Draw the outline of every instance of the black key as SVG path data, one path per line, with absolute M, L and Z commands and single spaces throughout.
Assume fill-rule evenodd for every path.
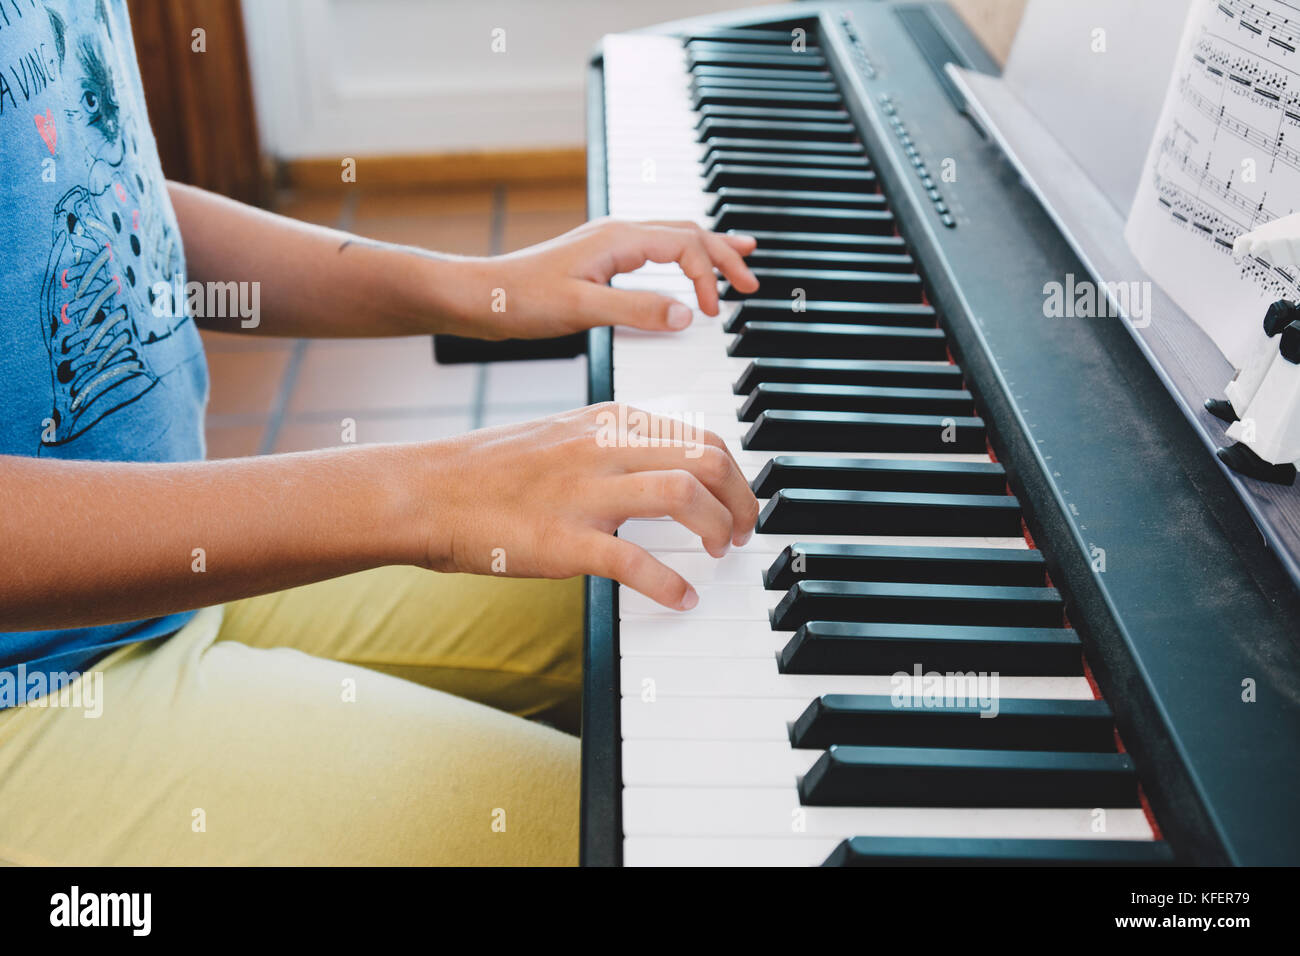
M 967 548 L 798 542 L 783 550 L 764 574 L 764 587 L 774 590 L 788 590 L 799 580 L 836 580 L 1039 587 L 1046 585 L 1045 563 L 1041 553 L 1035 549 Z
M 696 110 L 701 118 L 697 124 L 698 130 L 708 118 L 731 118 L 735 119 L 835 123 L 849 122 L 849 114 L 842 109 L 778 108 L 762 106 L 721 105 L 708 105 Z
M 769 246 L 787 249 L 821 249 L 851 251 L 906 251 L 906 244 L 900 236 L 867 235 L 838 233 L 787 232 L 771 230 L 751 230 L 746 233 L 755 238 L 760 247 Z
M 797 582 L 770 613 L 773 630 L 793 630 L 811 621 L 834 621 L 1016 627 L 1061 627 L 1063 620 L 1063 602 L 1056 588 L 1029 588 L 977 585 L 930 584 L 899 582 L 805 581 Z
M 770 120 L 754 120 L 726 117 L 713 117 L 702 120 L 698 126 L 697 140 L 702 143 L 728 139 L 758 139 L 774 141 L 774 147 L 791 140 L 803 143 L 818 141 L 826 141 L 850 143 L 857 140 L 856 128 L 850 123 L 784 121 Z
M 940 329 L 808 322 L 758 322 L 747 322 L 728 347 L 728 354 L 734 357 L 775 356 L 797 358 L 823 358 L 827 357 L 941 361 L 947 359 L 946 338 Z
M 858 270 L 882 272 L 899 272 L 910 273 L 916 270 L 915 261 L 910 254 L 873 253 L 846 251 L 818 250 L 768 249 L 760 247 L 745 258 L 750 267 L 798 269 Z M 934 310 L 927 306 L 927 317 L 933 323 Z M 843 195 L 839 193 L 827 193 L 831 197 Z M 728 192 L 725 187 L 719 194 Z
M 720 64 L 699 64 L 691 67 L 690 72 L 699 81 L 709 81 L 724 79 L 749 80 L 758 83 L 777 83 L 785 81 L 798 82 L 818 81 L 831 84 L 833 89 L 833 78 L 826 70 L 779 68 L 759 68 Z
M 804 805 L 1051 808 L 1138 807 L 1136 768 L 1128 754 L 878 747 L 833 746 L 819 758 L 799 784 L 800 799 Z
M 739 205 L 825 207 L 872 209 L 886 208 L 886 201 L 882 193 L 867 191 L 851 192 L 804 190 L 760 189 L 725 186 L 719 188 L 709 210 L 709 215 L 715 215 L 723 204 L 729 203 Z
M 774 93 L 795 92 L 818 93 L 839 96 L 838 88 L 831 79 L 804 79 L 794 80 L 758 79 L 747 76 L 734 76 L 714 73 L 703 77 L 693 77 L 690 88 L 695 93 L 707 89 L 741 89 Z
M 914 273 L 813 269 L 779 269 L 752 267 L 752 271 L 759 282 L 765 298 L 781 298 L 804 305 L 808 301 L 855 301 L 867 303 L 923 303 L 924 287 L 919 276 Z M 727 281 L 720 288 L 720 295 L 727 300 L 743 299 L 752 293 L 739 292 Z M 744 227 L 728 227 L 728 231 L 744 231 Z M 873 215 L 868 211 L 862 211 L 863 216 Z
M 705 47 L 688 47 L 688 63 L 691 70 L 710 67 L 769 68 L 780 72 L 791 71 L 825 71 L 826 59 L 818 53 L 792 51 L 787 47 L 784 52 L 778 53 L 753 51 L 735 52 Z
M 763 206 L 724 204 L 717 211 L 714 228 L 719 231 L 755 229 L 769 229 L 799 231 L 824 231 L 841 233 L 894 234 L 895 222 L 892 212 L 881 209 L 803 208 L 795 206 Z M 841 277 L 825 276 L 823 280 L 826 284 L 852 286 L 852 281 Z M 773 278 L 794 278 L 794 276 L 781 276 L 778 272 Z
M 935 329 L 936 315 L 934 308 L 921 302 L 840 302 L 834 301 L 760 298 L 744 300 L 741 305 L 723 324 L 724 332 L 735 333 L 742 331 L 750 322 L 805 322 L 814 324 L 839 323 L 878 326 L 899 326 Z M 753 266 L 754 254 L 750 255 L 746 261 Z M 874 254 L 858 254 L 868 258 Z M 880 384 L 860 382 L 852 384 Z
M 783 164 L 811 166 L 849 165 L 865 168 L 871 165 L 861 144 L 836 141 L 819 141 L 778 140 L 728 137 L 712 140 L 701 159 L 708 166 L 718 161 L 720 157 L 725 161 L 765 162 L 772 154 L 781 155 Z M 849 157 L 852 163 L 837 162 L 826 157 Z
M 783 489 L 814 488 L 873 491 L 902 491 L 943 494 L 1000 495 L 1007 492 L 1005 471 L 999 463 L 990 462 L 914 461 L 889 459 L 804 457 L 782 455 L 767 463 L 751 485 L 757 497 L 766 498 Z M 1036 554 L 1032 550 L 1016 554 Z
M 822 865 L 826 867 L 907 866 L 950 866 L 973 867 L 1000 866 L 1089 867 L 1136 866 L 1165 866 L 1174 864 L 1174 856 L 1168 844 L 1162 841 L 1078 839 L 1030 839 L 907 837 L 855 837 L 841 842 Z
M 736 394 L 747 394 L 762 382 L 787 382 L 871 385 L 960 389 L 964 386 L 962 370 L 956 365 L 934 365 L 881 361 L 814 359 L 758 358 L 751 362 L 732 388 Z M 755 300 L 750 300 L 742 307 L 742 311 Z
M 880 675 L 912 671 L 918 663 L 925 671 L 998 673 L 1004 676 L 1081 676 L 1083 671 L 1081 644 L 1074 630 L 1063 628 L 1036 628 L 813 621 L 799 627 L 778 657 L 778 668 L 782 673 Z
M 767 55 L 798 55 L 802 53 L 821 55 L 820 47 L 809 46 L 799 51 L 792 49 L 791 37 L 787 34 L 782 41 L 770 42 L 759 42 L 751 40 L 747 42 L 701 38 L 687 40 L 685 44 L 687 51 L 693 53 L 731 53 L 738 54 L 751 53 Z
M 911 492 L 789 488 L 774 493 L 760 515 L 757 528 L 759 533 L 898 535 L 930 535 L 1016 537 L 1023 533 L 1018 499 L 1011 495 L 954 495 Z
M 781 190 L 787 189 L 866 190 L 875 189 L 877 181 L 876 174 L 865 168 L 865 164 L 845 160 L 837 168 L 811 167 L 778 163 L 751 162 L 752 157 L 747 157 L 743 163 L 720 162 L 710 168 L 705 177 L 705 191 L 717 191 L 725 187 L 759 188 Z
M 720 28 L 715 30 L 707 30 L 689 35 L 683 39 L 687 46 L 696 41 L 709 42 L 747 43 L 760 44 L 782 44 L 788 47 L 792 40 L 792 34 L 788 31 L 741 28 Z
M 843 105 L 842 97 L 838 93 L 804 92 L 793 90 L 757 90 L 737 87 L 711 86 L 700 84 L 694 89 L 694 104 L 697 110 L 711 106 L 747 106 L 792 109 L 833 109 Z
M 765 297 L 783 299 L 803 305 L 810 301 L 853 301 L 876 304 L 908 303 L 923 304 L 924 287 L 919 276 L 914 273 L 816 269 L 783 269 L 752 266 L 751 270 L 759 282 Z M 724 281 L 718 294 L 725 300 L 743 299 L 752 294 L 739 291 L 728 281 Z M 776 321 L 799 319 L 801 312 Z M 867 211 L 862 211 L 863 216 L 873 215 Z M 743 232 L 744 226 L 736 226 L 737 230 Z M 863 322 L 870 323 L 870 318 L 865 316 Z
M 914 706 L 902 706 L 890 695 L 826 694 L 812 701 L 791 727 L 791 745 L 798 749 L 825 749 L 835 744 L 892 747 L 931 747 L 1114 753 L 1116 746 L 1112 712 L 1105 700 L 1062 700 L 1007 698 L 980 700 L 973 687 L 963 703 L 953 704 L 946 700 L 919 702 Z
M 703 161 L 706 184 L 719 168 L 732 167 L 749 170 L 770 168 L 795 169 L 803 172 L 818 171 L 849 185 L 842 185 L 837 189 L 825 187 L 826 191 L 869 191 L 875 188 L 876 178 L 844 177 L 845 172 L 871 172 L 866 157 L 840 154 L 812 154 L 763 151 L 726 151 L 711 151 Z M 806 181 L 802 186 L 807 189 L 822 189 L 822 185 Z M 737 185 L 734 183 L 719 183 L 718 188 L 725 185 Z
M 888 412 L 904 414 L 924 414 L 969 416 L 975 413 L 973 399 L 968 391 L 951 389 L 924 389 L 870 386 L 775 383 L 766 383 L 756 387 L 743 404 L 738 414 L 740 421 L 755 421 L 760 413 L 772 409 L 799 409 L 856 412 Z
M 984 422 L 978 418 L 958 418 L 920 415 L 896 415 L 785 410 L 773 410 L 762 413 L 741 441 L 743 449 L 759 451 L 834 451 L 864 453 L 877 452 L 976 453 L 986 450 Z

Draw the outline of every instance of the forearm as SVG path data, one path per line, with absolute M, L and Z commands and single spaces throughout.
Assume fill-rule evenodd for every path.
M 428 553 L 417 532 L 419 503 L 410 476 L 421 460 L 420 446 L 375 446 L 233 460 L 166 464 L 47 460 L 0 456 L 0 497 L 8 503 L 0 515 L 0 631 L 86 626 L 150 617 L 277 590 L 385 564 L 422 562 Z
M 486 304 L 491 294 L 488 280 L 479 278 L 483 261 L 368 241 L 340 231 L 312 225 L 251 207 L 190 186 L 169 182 L 169 191 L 179 222 L 186 253 L 189 281 L 203 283 L 256 282 L 260 315 L 255 323 L 236 316 L 199 318 L 200 324 L 215 330 L 292 337 L 334 337 L 408 335 L 458 331 L 480 298 Z
M 701 311 L 718 315 L 717 269 L 739 292 L 756 292 L 759 283 L 741 258 L 756 247 L 753 237 L 709 233 L 690 222 L 622 223 L 611 219 L 591 222 L 554 239 L 507 255 L 483 258 L 447 256 L 414 248 L 378 243 L 260 211 L 204 191 L 174 183 L 168 185 L 184 240 L 191 281 L 210 283 L 256 282 L 264 321 L 198 320 L 211 327 L 273 335 L 313 337 L 450 333 L 486 339 L 535 338 L 563 335 L 603 325 L 626 325 L 652 331 L 679 331 L 691 322 L 691 309 L 671 296 L 644 290 L 607 288 L 614 275 L 636 271 L 647 262 L 677 263 L 692 285 Z

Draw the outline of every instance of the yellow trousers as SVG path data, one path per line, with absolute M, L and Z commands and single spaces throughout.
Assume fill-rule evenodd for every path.
M 579 710 L 581 655 L 581 579 L 542 581 L 436 574 L 412 568 L 384 568 L 204 610 L 172 637 L 120 648 L 80 677 L 100 687 L 71 688 L 46 702 L 0 711 L 0 863 L 73 865 L 200 864 L 575 864 L 578 856 Z

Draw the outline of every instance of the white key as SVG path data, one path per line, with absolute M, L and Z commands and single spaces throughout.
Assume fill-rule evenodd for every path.
M 721 383 L 713 373 L 692 369 L 685 369 L 674 373 L 671 383 L 665 381 L 661 371 L 614 362 L 614 387 L 620 401 L 624 401 L 623 395 L 628 392 L 655 393 L 670 391 L 677 393 L 723 395 L 734 400 L 737 409 L 747 396 L 731 393 L 730 388 L 747 367 L 748 361 L 743 359 L 735 359 L 729 369 L 734 372 Z
M 897 692 L 923 702 L 926 691 L 925 677 L 884 675 L 781 674 L 774 659 L 764 660 L 713 659 L 693 657 L 675 658 L 664 656 L 638 658 L 624 654 L 621 661 L 622 691 L 631 707 L 657 708 L 672 698 L 696 698 L 720 709 L 724 699 L 793 698 L 806 703 L 823 694 L 891 695 Z M 988 696 L 995 708 L 997 700 L 1023 698 L 1089 700 L 1095 696 L 1084 676 L 997 676 L 995 687 L 992 676 L 970 685 L 970 696 Z M 709 720 L 694 709 L 669 707 L 662 715 L 646 718 L 663 724 L 661 734 L 676 736 L 707 733 Z M 648 681 L 653 681 L 654 700 L 649 703 L 642 698 Z
M 623 862 L 625 866 L 763 867 L 768 866 L 806 867 L 821 866 L 841 840 L 831 837 L 769 839 L 653 836 L 635 836 L 625 840 L 623 846 Z
M 909 460 L 913 461 L 934 460 L 988 462 L 987 456 L 975 455 L 910 454 L 890 453 L 873 453 L 869 456 L 829 452 L 796 452 L 797 457 L 873 460 Z M 777 454 L 770 452 L 751 452 L 743 450 L 736 451 L 734 447 L 729 445 L 729 449 L 747 480 L 752 482 Z
M 751 622 L 739 621 L 712 622 L 704 628 L 687 614 L 680 614 L 676 618 L 662 619 L 645 617 L 622 620 L 619 627 L 619 649 L 621 654 L 633 658 L 659 656 L 685 658 L 690 657 L 771 660 L 791 639 L 793 632 L 755 628 Z
M 900 536 L 852 536 L 821 534 L 794 535 L 782 534 L 756 534 L 742 550 L 774 555 L 797 542 L 814 543 L 850 543 L 903 545 L 937 547 L 984 547 L 1018 549 L 1027 549 L 1027 544 L 1023 538 L 998 537 Z M 698 537 L 682 526 L 674 522 L 651 519 L 630 519 L 619 528 L 618 535 L 652 551 L 705 551 Z
M 764 590 L 758 583 L 747 587 L 731 585 L 702 585 L 695 587 L 701 601 L 689 614 L 698 621 L 731 620 L 751 621 L 757 626 L 766 626 L 769 612 L 779 601 L 785 592 Z M 626 587 L 620 593 L 619 613 L 622 619 L 641 617 L 668 619 L 683 615 L 682 611 L 668 608 Z
M 672 552 L 654 553 L 654 557 L 682 575 L 695 585 L 735 585 L 760 588 L 763 574 L 772 564 L 774 559 L 770 555 L 744 550 L 733 550 L 719 560 L 706 553 Z
M 797 785 L 797 779 L 808 771 L 822 752 L 817 750 L 795 750 L 786 742 L 734 742 L 663 740 L 628 740 L 622 746 L 622 772 L 624 785 L 654 787 L 693 786 L 791 787 Z
M 744 397 L 721 393 L 691 392 L 664 392 L 661 383 L 657 388 L 651 387 L 641 388 L 629 387 L 618 390 L 619 401 L 641 410 L 682 419 L 702 427 L 708 427 L 695 419 L 695 415 L 730 416 L 734 421 Z
M 640 739 L 781 741 L 789 745 L 788 725 L 798 718 L 812 698 L 775 698 L 769 699 L 739 698 L 725 701 L 684 698 L 657 698 L 651 703 L 642 699 L 642 694 L 651 688 L 638 686 L 636 696 L 624 696 L 620 706 L 621 721 L 620 730 L 624 741 Z
M 1106 831 L 1095 833 L 1093 808 L 995 808 L 837 807 L 801 806 L 795 788 L 722 788 L 626 787 L 623 793 L 623 825 L 626 836 L 655 835 L 691 836 L 810 837 L 885 836 L 1066 839 L 1152 839 L 1152 832 L 1141 808 L 1105 808 Z

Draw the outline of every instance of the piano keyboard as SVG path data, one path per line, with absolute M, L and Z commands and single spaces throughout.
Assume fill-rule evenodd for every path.
M 752 297 L 722 286 L 722 312 L 673 335 L 615 329 L 612 362 L 615 400 L 709 428 L 724 439 L 764 505 L 752 542 L 715 561 L 692 534 L 668 519 L 629 520 L 619 531 L 696 584 L 700 605 L 686 614 L 666 610 L 627 588 L 619 588 L 623 861 L 629 865 L 846 865 L 901 862 L 1111 864 L 1168 862 L 1172 857 L 1145 814 L 1132 760 L 1118 749 L 1109 706 L 1094 694 L 1060 594 L 1048 582 L 1041 554 L 1027 545 L 1018 503 L 989 453 L 982 420 L 947 349 L 943 331 L 826 61 L 815 46 L 794 53 L 787 33 L 742 28 L 691 37 L 620 35 L 605 38 L 604 57 L 608 207 L 619 218 L 684 220 L 758 237 L 750 262 L 762 286 Z M 693 288 L 674 265 L 650 264 L 613 284 L 668 294 L 695 308 Z M 954 700 L 928 697 L 929 673 L 986 676 L 985 684 L 957 686 Z

